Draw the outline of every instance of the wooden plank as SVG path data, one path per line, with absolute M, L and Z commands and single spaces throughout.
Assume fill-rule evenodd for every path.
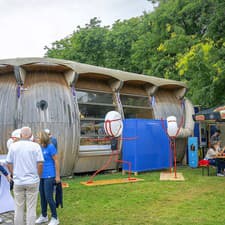
M 115 184 L 128 183 L 132 183 L 142 181 L 145 179 L 133 178 L 123 178 L 121 179 L 116 179 L 104 180 L 100 180 L 89 182 L 79 182 L 82 184 L 86 186 L 95 186 L 104 185 Z
M 183 173 L 176 173 L 176 177 L 174 172 L 161 172 L 160 175 L 160 180 L 163 181 L 183 181 L 185 180 L 182 174 Z

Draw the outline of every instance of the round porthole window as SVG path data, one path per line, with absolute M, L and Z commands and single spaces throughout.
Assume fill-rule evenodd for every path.
M 40 101 L 36 103 L 38 104 L 36 104 L 38 108 L 40 108 L 42 110 L 46 110 L 48 106 L 48 105 L 47 101 L 43 100 Z

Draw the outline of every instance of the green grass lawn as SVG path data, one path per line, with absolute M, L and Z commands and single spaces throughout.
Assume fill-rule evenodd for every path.
M 63 180 L 69 183 L 69 188 L 64 188 L 64 208 L 58 210 L 60 224 L 65 225 L 158 225 L 219 225 L 225 224 L 225 177 L 216 177 L 214 174 L 210 176 L 202 176 L 200 168 L 192 169 L 187 167 L 177 168 L 177 172 L 182 172 L 186 181 L 159 181 L 160 171 L 141 173 L 136 178 L 143 178 L 144 181 L 133 183 L 116 184 L 101 186 L 85 186 L 79 183 L 88 180 L 89 176 L 77 177 L 70 179 Z M 127 175 L 122 176 L 121 172 L 113 174 L 99 175 L 94 180 L 107 179 L 126 178 Z

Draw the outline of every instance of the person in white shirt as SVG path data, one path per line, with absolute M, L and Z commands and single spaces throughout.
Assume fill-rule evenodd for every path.
M 18 141 L 20 138 L 21 133 L 21 129 L 17 129 L 15 130 L 11 133 L 11 137 L 8 139 L 7 144 L 7 149 L 9 149 L 10 145 L 14 142 Z
M 22 127 L 21 130 L 21 137 L 19 141 L 12 143 L 9 147 L 9 151 L 7 155 L 6 162 L 7 162 L 9 171 L 13 174 L 14 186 L 15 211 L 14 218 L 14 225 L 20 225 L 24 224 L 24 217 L 25 203 L 26 205 L 26 225 L 34 225 L 36 217 L 36 209 L 39 187 L 40 178 L 38 177 L 41 175 L 44 158 L 40 146 L 36 143 L 31 141 L 30 139 L 32 135 L 31 129 L 28 127 Z

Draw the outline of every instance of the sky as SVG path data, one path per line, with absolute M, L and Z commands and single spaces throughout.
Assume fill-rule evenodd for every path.
M 95 17 L 102 21 L 102 26 L 107 25 L 112 25 L 117 20 L 123 20 L 142 15 L 144 11 L 149 12 L 153 10 L 151 3 L 146 0 L 0 0 L 0 25 L 1 29 L 0 40 L 0 59 L 28 57 L 43 57 L 45 52 L 44 47 L 45 46 L 51 47 L 51 43 L 64 38 L 74 32 L 77 26 L 83 27 L 91 21 L 89 20 Z

